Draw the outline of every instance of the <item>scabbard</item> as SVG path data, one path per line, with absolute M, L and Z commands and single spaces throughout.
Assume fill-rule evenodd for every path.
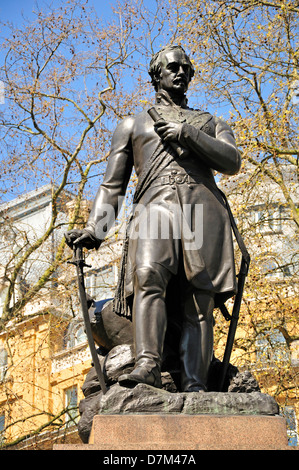
M 219 391 L 223 391 L 224 384 L 227 372 L 229 365 L 230 358 L 233 347 L 235 336 L 239 318 L 240 310 L 246 277 L 248 269 L 248 264 L 243 257 L 240 270 L 238 277 L 238 286 L 233 309 L 231 317 L 230 325 L 228 334 L 226 346 L 223 358 L 221 371 L 219 383 Z
M 107 393 L 107 389 L 104 377 L 95 345 L 92 332 L 88 310 L 87 298 L 85 289 L 83 269 L 85 265 L 82 254 L 82 247 L 78 247 L 74 250 L 76 250 L 75 257 L 75 261 L 77 272 L 77 276 L 79 291 L 79 295 L 83 317 L 85 329 L 86 334 L 90 350 L 93 363 L 103 394 Z

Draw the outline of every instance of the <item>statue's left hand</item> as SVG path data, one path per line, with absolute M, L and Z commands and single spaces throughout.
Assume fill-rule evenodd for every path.
M 162 140 L 166 142 L 168 141 L 172 141 L 177 142 L 179 136 L 181 132 L 182 126 L 184 124 L 172 122 L 168 122 L 160 120 L 161 121 L 157 121 L 154 125 L 156 131 Z

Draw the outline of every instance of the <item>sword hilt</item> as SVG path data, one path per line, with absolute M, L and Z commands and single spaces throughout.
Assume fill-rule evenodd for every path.
M 85 258 L 83 253 L 83 249 L 82 245 L 74 245 L 73 248 L 73 256 L 72 260 L 68 261 L 69 264 L 72 264 L 76 266 L 89 267 L 91 267 L 92 266 L 85 263 Z
M 84 284 L 84 277 L 83 268 L 84 266 L 91 267 L 91 266 L 86 264 L 85 262 L 82 245 L 78 244 L 73 246 L 73 259 L 68 263 L 76 265 L 77 271 L 77 275 L 79 290 L 79 294 L 81 305 L 85 329 L 94 367 L 102 390 L 103 394 L 105 394 L 107 390 L 104 374 L 103 374 L 98 356 L 94 342 L 93 334 L 88 311 L 87 297 Z

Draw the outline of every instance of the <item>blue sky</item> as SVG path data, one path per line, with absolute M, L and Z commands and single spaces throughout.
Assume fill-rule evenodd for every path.
M 43 0 L 39 1 L 33 0 L 0 0 L 0 17 L 1 21 L 10 21 L 16 24 L 22 21 L 22 13 L 29 18 L 32 14 L 32 12 L 35 8 L 37 3 L 38 3 L 41 8 L 44 5 L 50 4 L 54 6 L 59 6 L 67 2 L 60 0 L 51 0 L 47 1 Z M 109 16 L 112 12 L 111 5 L 118 3 L 114 0 L 89 0 L 87 4 L 94 6 L 98 12 L 105 16 Z
M 24 22 L 24 17 L 30 21 L 31 19 L 35 19 L 35 15 L 32 12 L 37 10 L 37 3 L 41 10 L 45 6 L 50 5 L 54 7 L 58 7 L 67 3 L 66 0 L 20 0 L 0 0 L 0 19 L 1 23 L 11 22 L 16 27 L 20 27 Z M 111 6 L 117 4 L 117 0 L 88 0 L 88 5 L 95 7 L 99 16 L 109 19 L 108 18 L 113 14 Z M 8 183 L 9 188 L 7 194 L 2 196 L 8 200 L 16 196 L 19 189 L 15 188 Z M 0 24 L 0 43 L 6 37 L 8 33 L 5 27 Z M 3 52 L 0 50 L 0 65 L 3 59 Z M 31 186 L 28 181 L 28 187 L 26 186 L 25 190 L 30 190 Z M 1 101 L 1 89 L 0 91 L 0 99 Z M 20 183 L 19 177 L 17 183 Z M 4 183 L 0 181 L 1 186 Z M 3 158 L 2 154 L 0 158 Z
M 11 30 L 5 27 L 5 23 L 10 22 L 17 28 L 21 28 L 24 23 L 28 20 L 35 20 L 35 15 L 32 11 L 38 11 L 37 5 L 41 11 L 48 6 L 55 8 L 66 5 L 68 0 L 0 0 L 0 31 L 0 43 L 6 38 L 8 34 L 11 34 Z M 15 183 L 11 184 L 10 180 L 5 177 L 5 181 L 3 182 L 0 174 L 0 188 L 4 183 L 5 189 L 0 197 L 8 200 L 16 196 L 20 192 L 32 189 L 31 185 L 41 184 L 39 180 L 25 181 L 26 187 L 23 188 L 22 177 L 14 173 Z M 112 6 L 117 6 L 118 0 L 88 0 L 88 7 L 94 7 L 99 17 L 105 20 L 109 21 L 113 14 Z M 144 4 L 150 7 L 155 5 L 155 0 L 144 0 Z M 0 50 L 0 66 L 2 66 L 5 52 Z M 2 103 L 1 98 L 4 90 L 0 89 L 0 106 L 5 105 L 5 100 Z M 0 159 L 5 158 L 5 155 L 0 155 Z M 83 5 L 86 0 L 82 0 Z M 5 111 L 5 106 L 1 110 Z M 49 181 L 45 181 L 45 184 Z

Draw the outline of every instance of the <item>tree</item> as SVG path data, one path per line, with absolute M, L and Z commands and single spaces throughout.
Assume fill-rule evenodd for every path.
M 22 270 L 34 252 L 44 247 L 56 228 L 62 224 L 58 221 L 59 205 L 62 193 L 66 189 L 74 194 L 74 205 L 68 223 L 68 228 L 72 228 L 76 222 L 83 224 L 85 220 L 79 220 L 83 197 L 90 200 L 101 182 L 109 152 L 112 132 L 118 119 L 147 105 L 152 89 L 147 72 L 147 66 L 154 48 L 153 43 L 168 34 L 167 17 L 163 12 L 163 1 L 153 5 L 153 11 L 144 7 L 143 2 L 132 1 L 118 3 L 114 9 L 114 15 L 106 25 L 85 0 L 72 0 L 58 8 L 36 9 L 34 21 L 27 20 L 19 30 L 11 25 L 4 25 L 8 32 L 2 46 L 4 58 L 0 79 L 5 86 L 5 107 L 0 115 L 1 149 L 3 157 L 1 164 L 2 183 L 1 188 L 3 201 L 20 192 L 48 183 L 53 185 L 51 220 L 43 234 L 32 244 L 25 243 L 6 272 L 8 286 L 2 319 L 4 321 L 20 313 L 24 307 L 43 287 L 47 286 L 60 266 L 64 265 L 69 252 L 65 252 L 64 238 L 55 251 L 54 259 L 35 284 L 29 286 L 17 302 L 12 303 L 15 285 Z
M 201 91 L 197 105 L 224 116 L 228 116 L 242 154 L 243 164 L 240 174 L 234 177 L 217 177 L 228 196 L 242 233 L 251 255 L 251 265 L 246 285 L 243 305 L 233 359 L 239 366 L 263 369 L 270 366 L 272 371 L 268 376 L 269 369 L 260 378 L 265 390 L 276 396 L 281 402 L 296 401 L 298 373 L 298 365 L 294 351 L 298 350 L 298 236 L 299 219 L 298 198 L 298 106 L 294 90 L 298 81 L 299 10 L 297 2 L 286 0 L 277 1 L 251 0 L 229 1 L 185 1 L 177 3 L 181 13 L 180 38 L 191 52 L 197 71 L 193 89 Z M 223 347 L 227 328 L 220 316 L 216 315 L 216 344 Z M 286 354 L 279 354 L 283 342 Z
M 198 80 L 210 105 L 218 104 L 223 111 L 229 112 L 244 162 L 250 162 L 255 168 L 252 178 L 256 175 L 266 175 L 280 187 L 295 224 L 299 227 L 298 209 L 292 191 L 296 183 L 290 184 L 282 171 L 282 165 L 292 165 L 298 168 L 298 108 L 292 100 L 294 85 L 298 79 L 298 22 L 299 8 L 291 1 L 287 0 L 268 2 L 261 0 L 227 1 L 215 2 L 194 0 L 185 5 L 183 1 L 179 4 L 183 16 L 182 27 L 185 42 L 187 40 L 198 68 Z
M 45 350 L 49 345 L 49 354 L 61 343 L 67 320 L 64 313 L 77 314 L 78 306 L 73 300 L 74 289 L 68 264 L 71 254 L 61 234 L 68 229 L 85 224 L 92 199 L 102 179 L 109 151 L 112 132 L 117 120 L 148 105 L 152 89 L 147 71 L 148 62 L 154 49 L 153 42 L 161 40 L 166 23 L 165 15 L 155 15 L 162 2 L 153 6 L 152 11 L 143 7 L 143 2 L 121 2 L 115 6 L 113 16 L 107 21 L 101 20 L 85 0 L 71 0 L 56 9 L 49 7 L 40 9 L 37 5 L 33 20 L 25 20 L 20 28 L 10 25 L 3 25 L 7 32 L 1 47 L 4 55 L 0 78 L 5 90 L 5 103 L 0 109 L 1 181 L 1 202 L 9 204 L 1 207 L 1 298 L 3 302 L 0 331 L 5 339 L 9 358 L 9 370 L 14 376 L 14 382 L 5 381 L 2 388 L 10 405 L 9 397 L 17 394 L 15 387 L 24 387 L 30 396 L 30 386 L 36 396 L 42 396 L 44 386 L 34 380 L 34 363 L 39 364 L 39 377 L 48 375 L 47 366 L 49 359 Z M 34 231 L 33 226 L 21 224 L 11 216 L 9 201 L 13 197 L 35 189 L 40 197 L 39 187 L 45 185 L 50 196 L 50 215 L 40 230 Z M 48 426 L 62 426 L 60 419 L 65 410 L 49 411 L 41 398 L 37 407 L 20 398 L 16 403 L 22 416 L 28 416 L 25 429 L 20 421 L 8 423 L 8 429 L 19 426 L 18 441 Z M 50 327 L 39 338 L 40 343 L 19 351 L 11 333 L 22 338 L 23 330 L 18 328 L 24 318 L 37 325 L 44 325 L 43 320 L 47 316 Z M 31 307 L 40 302 L 39 312 Z M 134 187 L 135 179 L 133 174 L 130 190 Z M 9 404 L 7 414 L 13 413 Z
M 238 364 L 249 368 L 257 353 L 257 339 L 261 337 L 271 346 L 271 330 L 278 330 L 283 336 L 290 351 L 298 340 L 298 304 L 294 291 L 297 284 L 298 262 L 296 258 L 298 239 L 298 106 L 294 98 L 294 87 L 298 78 L 298 8 L 291 0 L 187 1 L 159 0 L 146 9 L 144 3 L 133 0 L 115 5 L 113 17 L 106 23 L 82 0 L 71 0 L 56 10 L 49 8 L 41 10 L 37 7 L 34 21 L 27 21 L 20 30 L 6 25 L 10 32 L 1 47 L 6 54 L 0 77 L 5 86 L 5 106 L 0 108 L 2 202 L 9 200 L 13 194 L 48 183 L 52 184 L 51 217 L 43 232 L 33 240 L 19 227 L 13 255 L 7 258 L 3 267 L 6 289 L 2 327 L 11 319 L 21 319 L 25 307 L 55 287 L 55 297 L 61 291 L 62 299 L 71 298 L 72 287 L 65 266 L 71 255 L 62 237 L 54 248 L 53 255 L 34 282 L 27 276 L 34 259 L 47 255 L 53 233 L 84 224 L 88 214 L 88 204 L 82 202 L 92 198 L 101 181 L 109 153 L 111 135 L 117 120 L 150 105 L 154 94 L 146 71 L 151 55 L 167 43 L 180 43 L 190 54 L 197 72 L 191 84 L 189 101 L 191 105 L 223 116 L 233 127 L 243 159 L 243 165 L 240 175 L 228 178 L 217 175 L 217 179 L 228 194 L 252 258 L 234 356 Z M 291 231 L 274 232 L 280 248 L 274 254 L 270 234 L 258 228 L 279 223 L 284 229 L 286 220 Z M 226 337 L 227 327 L 216 311 L 215 342 L 221 348 Z M 286 388 L 287 366 L 277 362 L 282 381 L 277 382 L 275 394 Z M 68 193 L 74 202 L 67 218 L 62 219 L 60 209 L 69 202 Z M 11 220 L 3 219 L 3 232 L 8 233 L 15 227 Z M 291 275 L 276 279 L 272 275 L 288 269 Z M 130 190 L 133 191 L 135 180 L 133 175 Z M 25 282 L 19 290 L 21 277 Z M 258 216 L 258 206 L 263 209 Z
M 125 93 L 122 77 L 128 58 L 136 48 L 131 39 L 132 25 L 127 17 L 123 23 L 112 23 L 105 28 L 82 1 L 73 1 L 55 10 L 44 11 L 36 10 L 35 21 L 18 30 L 13 29 L 2 46 L 5 50 L 5 61 L 1 71 L 1 78 L 5 85 L 6 95 L 5 111 L 1 117 L 1 144 L 3 157 L 0 172 L 5 176 L 7 192 L 9 185 L 14 184 L 14 192 L 19 186 L 21 191 L 32 179 L 36 186 L 50 181 L 53 185 L 51 219 L 46 230 L 31 245 L 24 243 L 10 264 L 10 273 L 6 276 L 8 287 L 2 321 L 14 316 L 49 282 L 59 266 L 66 261 L 64 239 L 58 246 L 53 261 L 34 284 L 30 286 L 11 308 L 11 301 L 18 276 L 34 252 L 44 245 L 58 225 L 58 202 L 64 189 L 74 190 L 75 202 L 69 224 L 71 228 L 78 218 L 84 191 L 87 197 L 88 178 L 104 171 L 101 165 L 107 158 L 110 144 L 111 128 L 115 120 L 127 112 L 131 104 L 131 95 Z M 97 170 L 92 172 L 96 164 Z

